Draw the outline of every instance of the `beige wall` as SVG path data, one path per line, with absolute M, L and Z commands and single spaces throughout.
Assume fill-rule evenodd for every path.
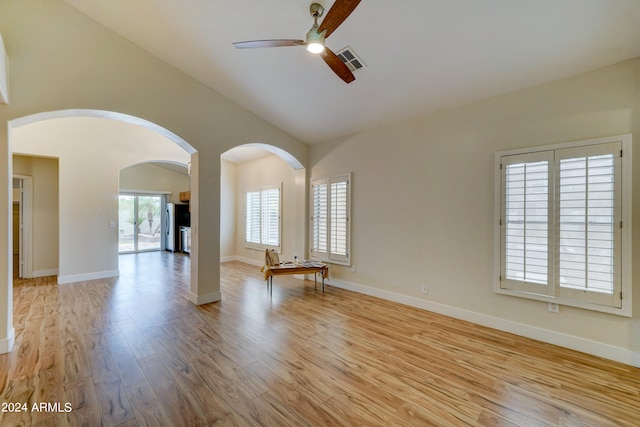
M 58 270 L 58 248 L 59 240 L 58 233 L 59 225 L 58 159 L 53 158 L 36 157 L 13 155 L 13 174 L 31 176 L 33 180 L 32 196 L 33 200 L 32 211 L 33 228 L 32 243 L 32 260 L 33 276 L 37 277 L 56 274 Z
M 126 190 L 152 192 L 167 194 L 169 203 L 181 203 L 179 199 L 179 192 L 190 190 L 190 180 L 185 167 L 185 173 L 179 173 L 162 167 L 147 163 L 143 163 L 128 167 L 121 170 L 119 183 L 120 191 Z
M 236 218 L 237 208 L 237 165 L 228 161 L 221 160 L 221 178 L 220 201 L 220 254 L 221 260 L 233 260 L 236 256 L 236 229 L 241 220 Z
M 353 268 L 333 266 L 331 275 L 335 283 L 464 318 L 566 345 L 592 350 L 589 345 L 611 355 L 640 365 L 640 180 L 640 58 L 583 75 L 373 130 L 326 144 L 313 146 L 311 152 L 312 177 L 353 172 L 352 239 Z M 629 133 L 634 133 L 633 218 L 633 248 L 635 315 L 629 318 L 562 306 L 559 314 L 548 313 L 546 303 L 495 294 L 493 290 L 494 218 L 494 155 L 495 151 Z M 420 292 L 420 284 L 427 284 L 430 292 L 424 297 Z

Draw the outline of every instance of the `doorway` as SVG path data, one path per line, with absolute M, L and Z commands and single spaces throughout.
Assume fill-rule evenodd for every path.
M 161 214 L 164 201 L 164 196 L 155 194 L 119 194 L 119 253 L 126 253 L 150 251 L 160 251 L 162 246 Z
M 32 200 L 33 178 L 30 176 L 14 174 L 12 187 L 13 223 L 13 267 L 14 271 L 13 278 L 29 278 L 33 277 L 31 237 L 32 235 Z

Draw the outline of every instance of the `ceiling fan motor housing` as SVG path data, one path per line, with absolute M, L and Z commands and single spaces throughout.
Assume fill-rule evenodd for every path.
M 312 17 L 317 18 L 321 17 L 322 16 L 324 12 L 324 7 L 317 3 L 312 3 L 310 6 L 310 13 Z

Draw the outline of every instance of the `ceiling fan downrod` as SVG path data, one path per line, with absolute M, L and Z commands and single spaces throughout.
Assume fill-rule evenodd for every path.
M 324 9 L 320 4 L 316 3 L 312 3 L 310 7 L 310 13 L 314 20 L 314 24 L 307 34 L 306 37 L 306 42 L 307 50 L 312 53 L 317 54 L 324 52 L 325 48 L 325 38 L 326 30 L 319 32 L 318 18 L 322 16 Z

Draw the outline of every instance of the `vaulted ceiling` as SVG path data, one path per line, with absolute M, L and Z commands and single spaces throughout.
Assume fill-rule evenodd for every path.
M 640 56 L 640 0 L 634 0 L 376 0 L 363 0 L 351 15 L 326 41 L 334 53 L 349 45 L 360 57 L 367 67 L 354 73 L 356 80 L 348 85 L 339 79 L 323 61 L 300 46 L 259 49 L 235 49 L 232 43 L 245 40 L 283 38 L 303 39 L 313 22 L 309 12 L 310 0 L 64 0 L 95 20 L 306 143 L 323 142 L 385 124 L 560 79 L 635 57 Z M 319 0 L 327 10 L 334 4 L 333 0 Z

